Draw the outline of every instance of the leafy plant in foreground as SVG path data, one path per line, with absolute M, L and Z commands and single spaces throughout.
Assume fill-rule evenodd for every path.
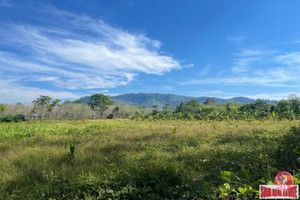
M 68 152 L 69 157 L 73 159 L 75 155 L 75 145 L 74 144 L 70 144 L 69 149 L 69 154 Z
M 238 174 L 228 171 L 221 171 L 221 178 L 225 183 L 219 187 L 219 192 L 220 190 L 219 196 L 220 198 L 231 199 L 250 199 L 258 199 L 258 193 L 259 191 L 254 189 L 250 184 L 248 179 L 250 178 L 250 173 L 244 170 L 240 170 Z M 261 182 L 265 182 L 262 179 Z

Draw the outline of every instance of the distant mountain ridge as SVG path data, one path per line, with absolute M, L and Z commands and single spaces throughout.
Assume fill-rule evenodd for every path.
M 116 102 L 123 104 L 134 106 L 141 106 L 152 107 L 153 105 L 157 105 L 160 107 L 162 107 L 168 103 L 170 104 L 170 107 L 174 107 L 179 104 L 183 102 L 186 102 L 190 100 L 195 99 L 200 103 L 204 103 L 208 97 L 194 97 L 177 95 L 171 94 L 149 93 L 133 93 L 129 94 L 124 94 L 116 96 L 112 96 L 111 99 Z M 223 103 L 236 102 L 244 104 L 251 103 L 252 103 L 256 100 L 251 98 L 243 97 L 236 97 L 225 99 L 212 97 L 218 104 Z M 90 97 L 86 96 L 79 99 L 79 100 L 87 103 L 90 101 Z M 262 100 L 268 103 L 276 103 L 276 101 L 274 100 L 268 100 L 264 99 Z

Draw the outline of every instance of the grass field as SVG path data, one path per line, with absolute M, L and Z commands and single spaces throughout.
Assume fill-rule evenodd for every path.
M 291 126 L 299 126 L 297 121 L 223 121 L 153 121 L 111 120 L 85 120 L 83 121 L 32 121 L 17 123 L 0 123 L 0 199 L 149 199 L 228 199 L 232 198 L 249 199 L 256 198 L 259 184 L 265 184 L 273 180 L 276 173 L 282 170 L 290 170 L 298 178 L 297 161 L 290 161 L 284 157 L 287 152 L 286 146 L 291 142 L 297 144 L 298 139 L 290 132 Z M 297 157 L 298 153 L 294 152 L 293 156 Z

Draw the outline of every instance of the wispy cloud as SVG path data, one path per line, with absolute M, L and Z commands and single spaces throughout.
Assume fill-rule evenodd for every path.
M 290 92 L 274 93 L 261 93 L 252 95 L 246 94 L 244 96 L 249 98 L 256 99 L 264 99 L 277 100 L 288 99 L 291 94 L 295 94 L 296 96 L 300 96 L 300 93 L 296 93 L 292 91 Z
M 256 61 L 259 60 L 259 57 L 242 57 L 244 58 L 238 57 L 240 58 L 235 58 L 233 62 L 233 65 L 231 69 L 232 69 L 232 72 L 236 73 L 240 73 L 249 71 L 250 69 L 250 64 L 251 64 Z
M 199 76 L 207 76 L 214 68 L 213 64 L 209 64 L 207 65 L 201 69 L 201 72 L 200 70 Z
M 32 87 L 28 87 L 20 85 L 15 83 L 15 80 L 11 80 L 7 79 L 9 80 L 0 80 L 0 102 L 2 103 L 6 103 L 10 104 L 20 102 L 27 103 L 31 103 L 32 100 L 40 96 L 41 95 L 46 95 L 50 96 L 54 98 L 63 99 L 77 99 L 81 97 L 81 96 L 85 96 L 87 94 L 74 94 L 70 92 L 58 91 L 54 91 Z
M 300 65 L 300 52 L 293 52 L 291 53 L 287 53 L 283 55 L 280 55 L 275 58 L 275 62 L 276 61 L 282 64 L 289 65 Z
M 48 7 L 40 14 L 39 19 L 32 19 L 42 23 L 27 24 L 29 23 L 0 23 L 0 45 L 8 48 L 0 48 L 0 73 L 18 77 L 23 76 L 22 82 L 31 81 L 48 82 L 59 88 L 74 89 L 111 88 L 127 84 L 133 80 L 135 76 L 141 73 L 161 75 L 174 69 L 180 69 L 184 67 L 180 62 L 169 55 L 161 53 L 161 42 L 150 38 L 142 34 L 136 33 L 131 33 L 116 27 L 111 26 L 100 19 L 94 19 L 87 16 L 79 15 L 68 12 L 58 10 L 52 7 Z
M 300 78 L 300 52 L 295 52 L 287 54 L 280 54 L 273 50 L 257 50 L 247 49 L 239 52 L 235 54 L 233 61 L 233 65 L 230 72 L 222 76 L 218 76 L 200 77 L 196 79 L 192 79 L 178 83 L 181 85 L 202 85 L 209 84 L 207 85 L 240 86 L 255 86 L 278 87 L 292 87 L 290 88 L 300 87 L 300 85 L 298 82 Z
M 250 98 L 255 100 L 260 99 L 277 100 L 288 99 L 291 94 L 295 94 L 296 96 L 300 96 L 300 93 L 290 90 L 286 92 L 266 92 L 264 93 L 254 92 L 254 94 L 250 94 L 249 92 L 228 92 L 220 90 L 205 90 L 207 91 L 195 92 L 197 97 L 201 96 L 216 97 L 220 98 L 227 99 L 235 97 L 241 97 L 239 96 Z
M 257 75 L 249 76 L 245 75 L 241 76 L 216 77 L 211 78 L 193 79 L 178 83 L 181 85 L 209 85 L 238 86 L 255 86 L 278 87 L 300 87 L 300 84 L 296 83 L 297 84 L 294 83 L 300 79 L 300 75 L 299 74 L 295 74 L 291 71 L 289 71 L 282 69 L 277 69 L 274 71 L 270 70 L 260 75 L 257 71 Z
M 263 60 L 266 60 L 268 56 L 269 56 L 275 53 L 275 51 L 267 50 L 257 50 L 249 49 L 245 49 L 235 54 L 235 57 L 233 61 L 232 71 L 236 73 L 240 73 L 249 71 L 254 63 L 256 63 Z
M 161 87 L 163 90 L 170 91 L 174 90 L 174 87 L 170 85 L 162 85 Z
M 207 96 L 214 97 L 225 98 L 229 98 L 234 97 L 239 95 L 239 93 L 227 92 L 225 92 L 221 90 L 207 90 L 209 91 L 204 91 L 199 94 L 198 96 Z

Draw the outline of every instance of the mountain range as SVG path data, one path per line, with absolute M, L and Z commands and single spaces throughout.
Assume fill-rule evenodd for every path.
M 119 103 L 127 105 L 136 106 L 141 106 L 152 107 L 153 105 L 157 105 L 160 107 L 162 107 L 168 103 L 170 104 L 170 107 L 174 107 L 179 104 L 183 102 L 186 102 L 190 100 L 195 99 L 200 103 L 204 103 L 209 97 L 194 97 L 177 95 L 171 94 L 149 93 L 133 93 L 129 94 L 125 94 L 114 96 L 111 97 L 112 100 Z M 251 98 L 243 97 L 236 97 L 228 98 L 228 99 L 212 97 L 218 105 L 219 104 L 233 102 L 237 102 L 243 104 L 252 103 L 256 100 Z M 86 96 L 79 99 L 79 100 L 87 103 L 90 101 L 90 97 Z M 274 100 L 268 100 L 264 99 L 262 100 L 268 103 L 276 103 L 276 101 Z

